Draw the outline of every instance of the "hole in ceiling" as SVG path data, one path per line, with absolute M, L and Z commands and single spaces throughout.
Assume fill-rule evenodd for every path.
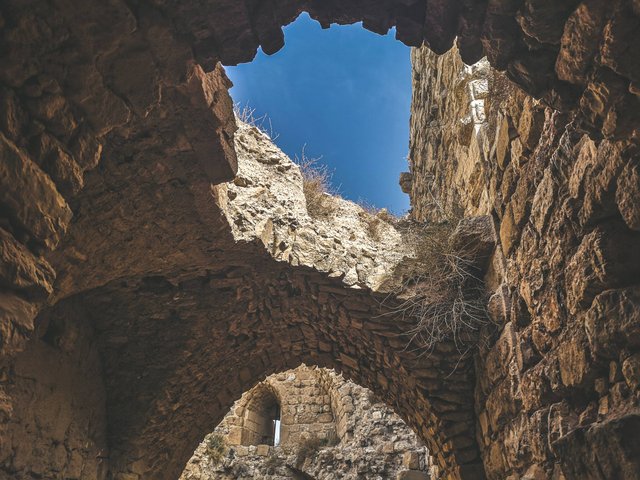
M 318 163 L 326 166 L 332 175 L 331 182 L 334 189 L 345 198 L 377 208 L 385 208 L 400 215 L 409 208 L 409 199 L 400 189 L 398 182 L 400 172 L 407 169 L 406 157 L 408 149 L 411 88 L 410 49 L 394 38 L 394 28 L 385 37 L 367 31 L 359 24 L 344 26 L 334 25 L 325 31 L 305 13 L 285 29 L 286 46 L 271 57 L 260 51 L 251 63 L 225 68 L 234 85 L 230 92 L 237 105 L 250 108 L 279 147 L 292 159 L 304 152 L 307 157 L 320 159 Z

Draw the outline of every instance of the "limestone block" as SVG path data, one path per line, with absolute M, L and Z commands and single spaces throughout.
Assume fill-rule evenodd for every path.
M 543 468 L 539 465 L 533 465 L 529 467 L 522 478 L 522 480 L 547 480 L 548 476 Z
M 410 194 L 411 192 L 413 177 L 412 173 L 408 172 L 401 172 L 399 180 L 399 182 L 402 192 L 406 194 Z
M 587 355 L 587 343 L 586 336 L 582 331 L 578 331 L 575 335 L 572 335 L 569 339 L 564 341 L 561 348 L 558 349 L 558 354 L 561 378 L 564 385 L 568 387 L 575 387 L 580 386 L 590 379 L 589 376 L 593 373 L 590 360 Z
M 622 371 L 627 384 L 632 391 L 640 389 L 640 353 L 637 353 L 624 360 L 622 367 Z
M 596 297 L 591 307 L 585 316 L 585 327 L 591 350 L 596 355 L 616 359 L 621 348 L 627 347 L 636 348 L 640 347 L 640 288 L 633 288 L 606 291 Z
M 413 470 L 406 470 L 398 473 L 396 480 L 429 480 L 429 475 L 425 472 Z
M 260 456 L 268 456 L 270 451 L 271 446 L 262 444 L 256 446 L 256 454 Z
M 0 227 L 0 285 L 11 289 L 24 290 L 36 297 L 44 297 L 52 292 L 55 273 L 50 265 L 42 258 L 36 256 L 20 243 L 8 232 Z
M 403 456 L 403 466 L 408 469 L 413 470 L 420 470 L 420 453 L 416 451 L 406 451 Z
M 8 355 L 21 350 L 32 332 L 34 328 L 33 322 L 38 310 L 36 305 L 26 301 L 15 295 L 0 292 L 0 350 L 3 354 Z
M 595 424 L 589 427 L 580 427 L 573 430 L 555 442 L 554 447 L 563 472 L 567 478 L 636 478 L 640 468 L 640 444 L 637 440 L 637 433 L 640 428 L 640 416 L 636 414 L 630 414 L 613 420 Z
M 595 0 L 590 0 L 580 3 L 576 9 L 567 20 L 561 40 L 561 46 L 556 63 L 555 69 L 560 79 L 575 84 L 583 84 L 586 80 L 586 73 L 592 62 L 592 58 L 598 48 L 599 37 L 605 21 L 606 4 Z
M 517 128 L 521 143 L 530 151 L 533 151 L 538 143 L 542 130 L 545 118 L 544 109 L 536 104 L 536 102 L 532 97 L 527 97 L 524 103 L 522 112 L 518 124 Z
M 640 167 L 636 162 L 635 164 L 630 161 L 625 167 L 621 174 L 617 177 L 616 196 L 616 202 L 619 210 L 628 227 L 636 231 L 640 231 Z
M 589 307 L 595 296 L 602 291 L 626 283 L 632 278 L 637 278 L 640 273 L 640 251 L 637 247 L 640 237 L 633 233 L 618 226 L 608 228 L 598 227 L 588 234 L 584 236 L 577 252 L 571 259 L 565 270 L 567 297 L 570 310 L 575 313 L 580 307 Z

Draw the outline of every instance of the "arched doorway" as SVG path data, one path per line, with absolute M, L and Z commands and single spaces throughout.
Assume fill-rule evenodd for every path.
M 238 407 L 243 409 L 240 444 L 244 445 L 266 445 L 275 446 L 280 443 L 281 433 L 281 405 L 275 391 L 266 384 L 260 384 L 251 391 L 252 394 L 243 407 Z

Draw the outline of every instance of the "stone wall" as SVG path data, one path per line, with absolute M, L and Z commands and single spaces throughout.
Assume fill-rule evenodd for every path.
M 295 369 L 273 375 L 243 395 L 212 433 L 225 438 L 228 449 L 224 458 L 216 462 L 208 455 L 206 441 L 198 447 L 183 472 L 180 480 L 216 480 L 260 478 L 286 479 L 309 478 L 320 480 L 343 479 L 365 479 L 369 480 L 400 479 L 427 480 L 431 478 L 428 472 L 430 463 L 426 449 L 407 425 L 387 407 L 377 401 L 370 391 L 345 380 L 334 372 L 326 369 L 312 369 L 303 365 Z M 246 409 L 266 386 L 278 395 L 282 410 L 282 434 L 280 444 L 275 447 L 258 442 L 239 445 L 238 439 L 246 421 Z
M 444 474 L 456 478 L 483 478 L 480 449 L 490 476 L 561 471 L 568 478 L 632 478 L 637 469 L 636 442 L 628 442 L 637 403 L 637 279 L 639 74 L 639 2 L 630 0 L 399 1 L 255 2 L 222 1 L 7 1 L 0 4 L 0 343 L 0 473 L 7 478 L 73 477 L 175 479 L 207 427 L 220 421 L 234 400 L 266 375 L 305 363 L 334 367 L 377 392 L 425 440 Z M 305 9 L 323 25 L 361 21 L 371 31 L 384 32 L 396 24 L 398 38 L 410 45 L 426 44 L 441 54 L 457 40 L 462 58 L 473 63 L 485 54 L 490 63 L 544 104 L 512 91 L 488 118 L 489 133 L 483 175 L 471 163 L 461 171 L 459 186 L 481 177 L 487 189 L 458 196 L 463 209 L 489 208 L 502 241 L 485 281 L 495 292 L 490 308 L 502 329 L 479 356 L 476 369 L 467 357 L 459 365 L 454 342 L 444 342 L 429 360 L 405 351 L 407 322 L 387 316 L 376 290 L 386 275 L 378 266 L 394 257 L 365 238 L 363 222 L 332 224 L 306 223 L 299 237 L 295 218 L 279 214 L 280 224 L 258 214 L 259 224 L 226 206 L 234 187 L 211 186 L 233 178 L 237 170 L 230 85 L 217 61 L 231 64 L 252 59 L 258 46 L 272 54 L 285 42 L 281 29 Z M 253 193 L 269 204 L 270 183 L 258 182 Z M 76 420 L 47 406 L 86 409 Z M 319 246 L 330 261 L 313 268 L 321 256 L 303 246 Z M 447 164 L 434 165 L 433 178 L 447 178 Z M 350 231 L 366 244 L 340 243 Z M 95 388 L 84 392 L 80 379 L 89 379 Z M 415 186 L 431 184 L 419 174 Z M 479 371 L 476 403 L 472 390 Z
M 312 434 L 320 438 L 327 438 L 336 432 L 335 421 L 328 391 L 321 385 L 314 370 L 302 366 L 296 369 L 272 375 L 243 395 L 241 399 L 235 402 L 231 410 L 216 428 L 215 433 L 224 434 L 229 445 L 257 445 L 266 443 L 255 437 L 248 441 L 245 434 L 250 418 L 246 411 L 253 411 L 256 415 L 265 416 L 264 408 L 256 405 L 256 397 L 261 397 L 265 391 L 271 392 L 270 397 L 277 401 L 280 411 L 280 446 L 297 445 L 303 437 Z
M 470 79 L 455 50 L 439 58 L 424 48 L 413 52 L 414 102 L 412 107 L 411 194 L 413 217 L 420 220 L 442 220 L 460 214 L 491 213 L 501 241 L 484 282 L 494 292 L 488 308 L 498 330 L 485 332 L 487 340 L 478 353 L 476 400 L 478 437 L 488 478 L 639 478 L 640 454 L 632 433 L 640 420 L 637 360 L 639 346 L 634 336 L 639 327 L 640 234 L 639 155 L 633 140 L 610 141 L 584 132 L 574 115 L 556 112 L 518 90 L 496 71 L 484 71 L 489 83 L 485 101 L 486 119 L 474 134 L 468 131 Z

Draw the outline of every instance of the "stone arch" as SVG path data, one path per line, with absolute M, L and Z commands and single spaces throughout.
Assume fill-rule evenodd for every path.
M 134 312 L 128 309 L 139 288 L 126 292 L 113 285 L 87 294 L 76 300 L 92 306 L 91 320 L 100 332 L 97 340 L 107 372 L 107 411 L 111 419 L 110 456 L 114 472 L 134 473 L 150 479 L 169 479 L 178 475 L 193 451 L 212 425 L 217 424 L 241 394 L 270 374 L 293 368 L 301 363 L 336 369 L 353 381 L 372 390 L 400 415 L 426 442 L 442 472 L 455 478 L 482 478 L 482 467 L 474 440 L 473 371 L 469 359 L 461 361 L 454 354 L 454 344 L 442 344 L 429 358 L 419 359 L 405 351 L 399 319 L 377 323 L 381 312 L 375 310 L 381 299 L 370 292 L 362 291 L 354 298 L 341 295 L 339 281 L 280 270 L 276 282 L 268 286 L 259 278 L 249 281 L 258 294 L 266 286 L 282 292 L 293 291 L 312 281 L 312 291 L 303 290 L 299 296 L 279 298 L 284 303 L 270 314 L 263 313 L 241 320 L 246 305 L 232 307 L 224 290 L 209 287 L 196 291 L 185 291 L 176 285 L 150 303 L 138 302 Z M 197 356 L 183 356 L 180 345 L 168 350 L 170 325 L 174 321 L 160 305 L 177 296 L 192 307 L 188 318 L 181 318 L 188 351 L 199 352 Z M 339 313 L 337 319 L 330 311 L 310 315 L 314 307 L 303 297 L 324 292 L 329 295 L 327 306 Z M 124 333 L 136 339 L 135 345 L 151 342 L 141 358 L 139 348 L 113 344 L 114 339 Z M 166 362 L 161 371 L 149 373 L 144 382 L 132 382 L 146 363 Z M 357 302 L 360 311 L 352 317 L 348 312 L 347 304 Z M 227 378 L 222 391 L 216 382 L 207 382 L 204 378 Z M 256 348 L 257 337 L 238 325 L 260 332 L 261 346 Z M 222 312 L 214 316 L 205 313 L 214 307 Z M 158 384 L 165 385 L 160 396 L 156 389 Z M 282 266 L 275 263 L 267 267 L 267 271 Z M 183 405 L 176 410 L 168 407 L 174 404 Z M 132 314 L 141 320 L 132 323 Z M 373 356 L 370 345 L 377 345 Z M 104 316 L 95 312 L 109 312 Z
M 245 403 L 238 406 L 239 411 L 238 413 L 242 422 L 240 426 L 240 445 L 256 445 L 263 444 L 272 446 L 276 445 L 276 437 L 280 437 L 280 432 L 276 433 L 276 421 L 280 422 L 281 418 L 282 402 L 276 390 L 266 383 L 260 383 L 250 391 Z
M 2 365 L 9 378 L 3 385 L 3 412 L 19 412 L 28 380 L 47 388 L 46 365 L 60 364 L 58 390 L 88 374 L 82 353 L 91 352 L 93 380 L 100 377 L 105 397 L 74 391 L 73 399 L 62 399 L 66 409 L 95 407 L 68 453 L 83 461 L 100 459 L 95 471 L 157 479 L 172 478 L 203 433 L 231 404 L 233 398 L 271 372 L 304 362 L 338 368 L 351 378 L 374 389 L 427 440 L 446 476 L 468 478 L 483 475 L 474 435 L 473 368 L 468 358 L 454 362 L 455 346 L 444 342 L 430 358 L 417 358 L 404 348 L 402 318 L 383 323 L 377 295 L 366 288 L 348 291 L 338 279 L 304 266 L 283 265 L 268 257 L 256 238 L 235 243 L 218 207 L 211 205 L 212 185 L 234 177 L 236 166 L 231 140 L 235 129 L 225 77 L 214 65 L 249 60 L 258 46 L 273 52 L 282 45 L 280 28 L 306 9 L 322 23 L 364 21 L 364 27 L 383 32 L 395 23 L 400 37 L 409 44 L 426 42 L 438 52 L 447 49 L 457 34 L 465 61 L 486 53 L 492 65 L 509 73 L 525 90 L 575 115 L 574 126 L 615 139 L 631 139 L 637 130 L 637 76 L 625 36 L 626 27 L 637 18 L 632 2 L 569 2 L 556 2 L 548 9 L 525 8 L 528 2 L 367 2 L 262 2 L 249 9 L 246 2 L 139 2 L 116 2 L 2 3 L 4 61 L 15 68 L 3 69 L 3 98 L 9 112 L 0 139 L 4 164 L 16 166 L 2 176 L 3 205 L 10 219 L 2 224 L 2 241 L 19 275 L 2 280 Z M 21 443 L 27 413 L 21 412 L 3 424 L 10 446 Z M 44 458 L 34 449 L 6 468 L 26 472 L 25 459 Z M 585 17 L 598 19 L 598 28 L 581 41 Z M 586 56 L 576 65 L 568 39 L 577 41 Z M 64 428 L 55 428 L 46 445 L 62 445 Z M 87 451 L 81 447 L 90 436 L 97 446 Z M 191 404 L 207 405 L 206 412 L 194 412 Z M 52 162 L 38 163 L 45 154 Z
M 241 398 L 236 401 L 230 411 L 215 429 L 225 435 L 231 445 L 241 445 L 274 444 L 260 441 L 260 435 L 255 435 L 255 424 L 267 425 L 256 418 L 273 417 L 271 408 L 274 403 L 278 404 L 280 417 L 279 446 L 285 447 L 297 444 L 306 437 L 312 435 L 322 439 L 333 438 L 336 427 L 330 393 L 321 378 L 325 373 L 324 369 L 312 369 L 303 364 L 294 369 L 272 375 L 249 390 L 243 393 Z M 307 399 L 307 403 L 301 401 L 302 396 Z
M 271 374 L 294 368 L 301 364 L 331 368 L 358 384 L 370 389 L 396 412 L 425 441 L 443 477 L 468 480 L 485 476 L 475 435 L 473 360 L 469 354 L 461 355 L 453 340 L 440 343 L 429 355 L 406 348 L 412 322 L 395 309 L 395 302 L 388 294 L 376 292 L 366 285 L 351 287 L 344 281 L 352 281 L 355 263 L 367 282 L 381 283 L 381 262 L 401 261 L 405 254 L 399 234 L 387 230 L 384 244 L 372 258 L 350 249 L 364 239 L 364 226 L 341 236 L 344 250 L 319 250 L 316 267 L 294 264 L 281 256 L 292 250 L 268 247 L 288 242 L 289 224 L 273 222 L 264 232 L 254 231 L 254 224 L 263 228 L 271 223 L 261 202 L 289 201 L 281 198 L 255 199 L 253 189 L 231 184 L 215 189 L 213 203 L 209 185 L 204 192 L 171 183 L 168 205 L 186 209 L 175 213 L 183 224 L 185 212 L 201 203 L 208 206 L 202 217 L 195 217 L 178 245 L 160 239 L 144 245 L 148 250 L 157 248 L 158 262 L 186 253 L 195 261 L 177 276 L 158 274 L 159 263 L 128 264 L 129 274 L 123 278 L 118 270 L 120 251 L 101 252 L 112 257 L 115 268 L 97 273 L 104 265 L 86 261 L 78 271 L 69 272 L 63 282 L 68 285 L 87 285 L 84 278 L 103 279 L 103 283 L 64 299 L 47 312 L 49 329 L 62 332 L 67 318 L 85 318 L 92 326 L 105 373 L 111 472 L 161 480 L 177 477 L 200 441 L 223 417 L 241 395 Z M 258 165 L 277 171 L 292 161 L 281 156 L 278 163 L 262 164 L 255 159 L 251 187 L 263 191 L 260 182 L 285 181 L 287 188 L 274 187 L 274 191 L 303 194 L 299 175 L 269 177 Z M 237 141 L 248 145 L 239 149 L 241 162 L 251 161 L 243 155 L 256 147 L 273 156 L 277 153 L 263 135 L 249 127 L 243 127 Z M 108 186 L 113 180 L 121 185 L 105 195 L 119 196 L 130 188 L 137 189 L 134 177 L 110 176 L 106 167 L 97 180 Z M 90 218 L 80 219 L 72 235 L 110 224 L 107 211 L 103 223 Z M 309 220 L 306 228 L 299 218 L 296 229 L 298 236 L 313 235 L 307 228 L 326 228 Z M 102 193 L 83 202 L 84 208 L 105 200 Z M 235 208 L 248 197 L 256 211 Z M 488 239 L 476 238 L 477 244 L 492 249 L 491 232 Z M 346 204 L 344 215 L 362 216 Z M 164 204 L 148 209 L 155 216 Z M 130 220 L 145 223 L 145 214 Z M 127 234 L 118 227 L 112 234 Z M 344 274 L 330 273 L 333 267 Z

